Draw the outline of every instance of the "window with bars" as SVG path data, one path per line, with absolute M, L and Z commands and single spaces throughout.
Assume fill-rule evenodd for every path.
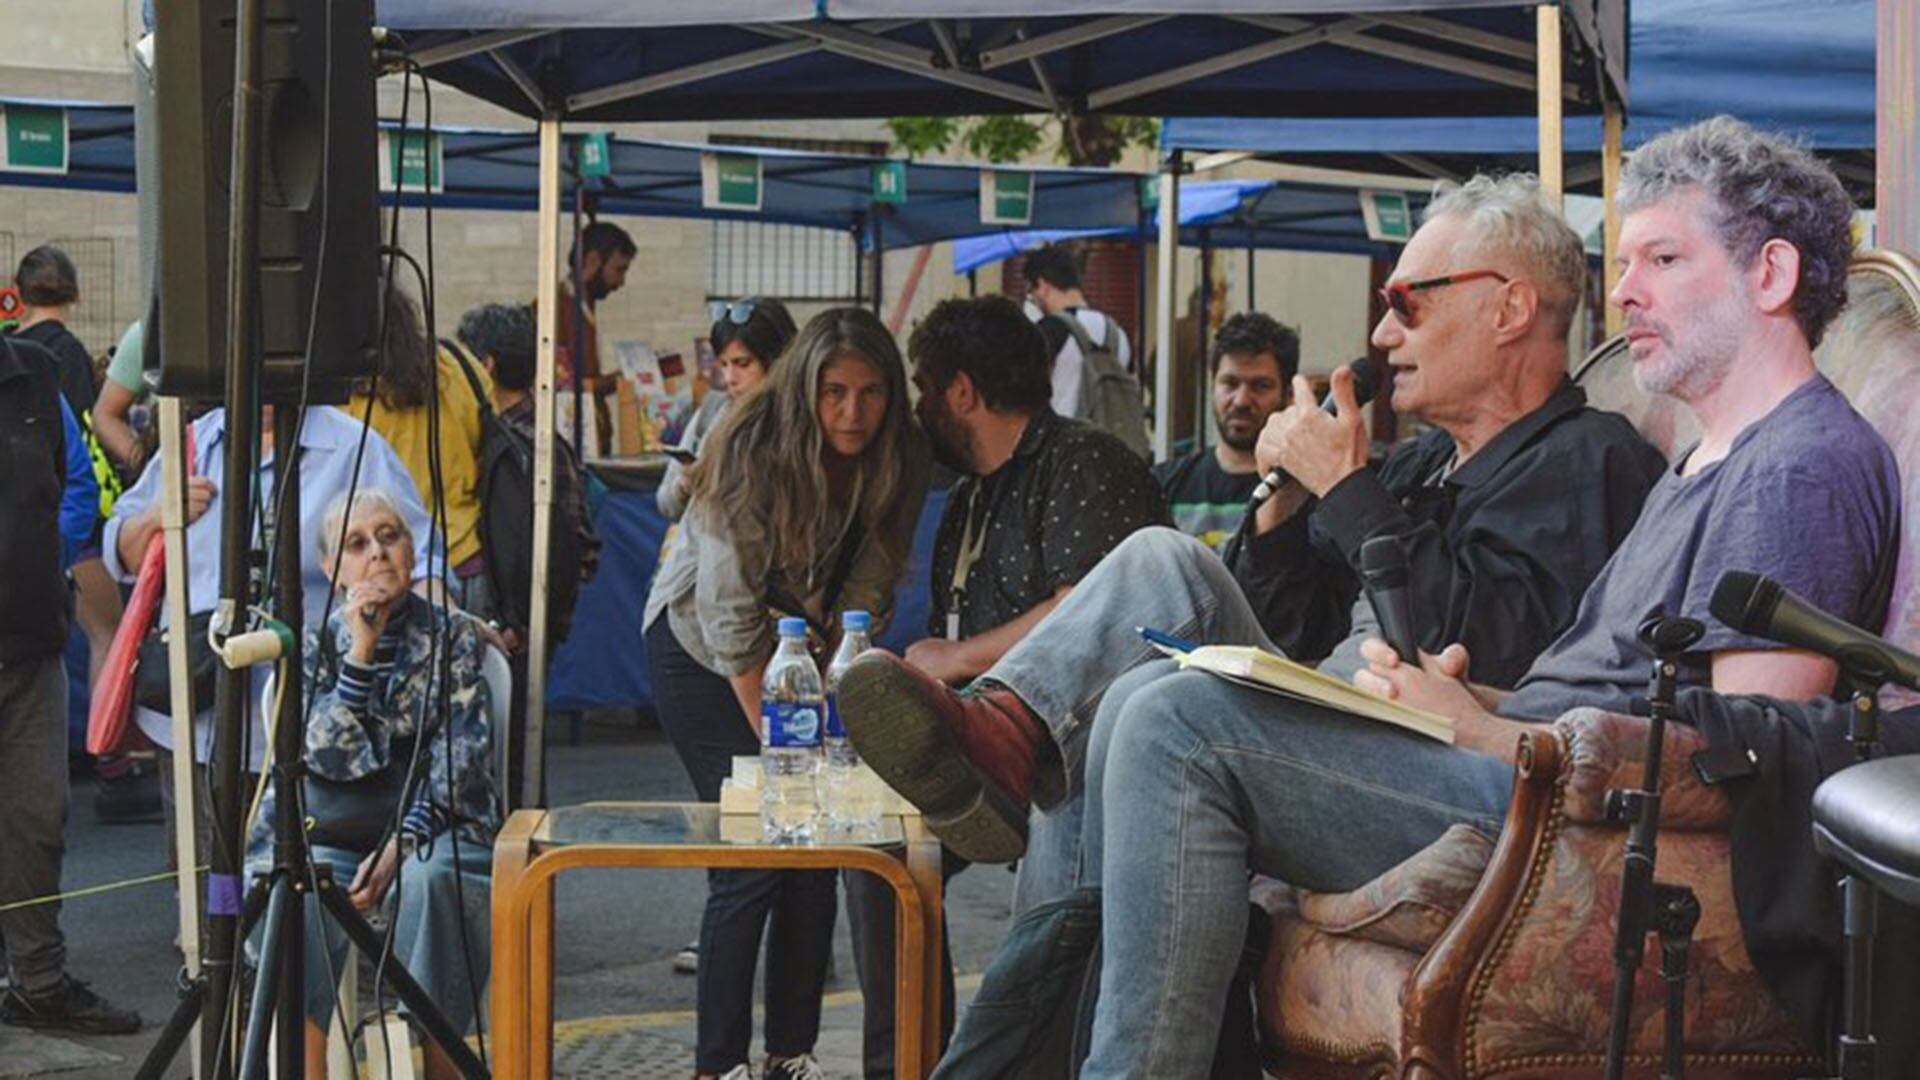
M 861 261 L 852 236 L 839 230 L 749 221 L 712 221 L 709 299 L 730 300 L 746 296 L 762 296 L 787 300 L 846 301 L 855 298 Z
M 81 299 L 63 321 L 96 357 L 116 343 L 123 327 L 116 323 L 115 284 L 117 280 L 114 241 L 105 237 L 52 237 L 43 242 L 65 252 L 74 263 Z M 24 242 L 12 232 L 0 232 L 0 285 L 11 286 L 21 257 L 40 244 Z
M 749 221 L 715 221 L 711 227 L 709 300 L 730 300 L 746 296 L 764 296 L 786 300 L 848 302 L 858 295 L 862 262 L 853 236 L 839 230 Z M 886 153 L 887 143 L 874 141 L 801 139 L 752 135 L 715 134 L 709 137 L 712 144 L 879 157 Z

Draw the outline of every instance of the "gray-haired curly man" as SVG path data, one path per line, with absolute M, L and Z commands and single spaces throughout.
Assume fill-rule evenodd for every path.
M 1625 310 L 1636 377 L 1644 388 L 1680 398 L 1700 421 L 1704 436 L 1661 476 L 1633 528 L 1582 599 L 1571 623 L 1507 694 L 1467 682 L 1468 649 L 1453 643 L 1409 665 L 1376 639 L 1362 645 L 1361 687 L 1453 718 L 1459 744 L 1447 746 L 1339 712 L 1244 689 L 1200 672 L 1130 677 L 1108 691 L 1088 747 L 1084 864 L 1102 889 L 1103 972 L 1085 1077 L 1204 1077 L 1213 1048 L 1195 1033 L 1215 1030 L 1246 927 L 1248 869 L 1323 892 L 1353 889 L 1420 850 L 1457 822 L 1498 830 L 1510 799 L 1512 757 L 1521 731 L 1579 705 L 1629 712 L 1652 660 L 1635 639 L 1636 625 L 1653 610 L 1701 619 L 1709 630 L 1682 668 L 1682 685 L 1800 700 L 1830 692 L 1836 673 L 1832 662 L 1744 635 L 1710 617 L 1707 601 L 1723 569 L 1765 572 L 1831 613 L 1866 626 L 1877 622 L 1886 600 L 1881 570 L 1897 537 L 1898 479 L 1887 445 L 1815 369 L 1811 349 L 1844 301 L 1851 205 L 1830 170 L 1800 149 L 1723 117 L 1655 139 L 1630 158 L 1622 184 L 1621 279 L 1611 299 Z M 1397 357 L 1423 315 L 1444 306 L 1495 302 L 1456 287 L 1386 315 L 1374 340 Z M 1417 234 L 1395 271 L 1395 282 L 1447 269 Z M 1284 449 L 1289 427 L 1318 420 L 1284 413 L 1267 441 Z M 1505 292 L 1507 282 L 1480 282 L 1470 288 Z M 1781 527 L 1814 520 L 1820 529 Z

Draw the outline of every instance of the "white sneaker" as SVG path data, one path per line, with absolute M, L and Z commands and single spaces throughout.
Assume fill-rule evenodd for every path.
M 812 1054 L 809 1053 L 783 1059 L 777 1062 L 769 1058 L 763 1070 L 764 1080 L 826 1080 L 826 1074 Z
M 721 1076 L 718 1080 L 753 1080 L 748 1064 L 742 1063 Z
M 674 955 L 672 962 L 672 968 L 676 973 L 685 974 L 693 974 L 697 972 L 698 962 L 698 940 L 690 943 Z

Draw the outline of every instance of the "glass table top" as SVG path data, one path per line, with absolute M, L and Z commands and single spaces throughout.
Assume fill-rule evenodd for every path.
M 532 839 L 541 848 L 594 844 L 685 846 L 731 845 L 754 846 L 763 843 L 758 814 L 722 814 L 715 803 L 596 802 L 550 809 Z M 899 815 L 885 815 L 877 830 L 852 834 L 821 829 L 811 847 L 899 847 L 905 845 L 905 833 Z

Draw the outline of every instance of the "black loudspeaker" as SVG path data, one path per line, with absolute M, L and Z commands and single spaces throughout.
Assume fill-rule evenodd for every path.
M 261 401 L 292 401 L 300 395 L 311 348 L 310 402 L 345 402 L 353 380 L 372 374 L 377 363 L 378 244 L 376 96 L 372 54 L 372 0 L 261 0 L 265 9 L 259 77 L 260 103 L 257 354 L 262 357 Z M 159 391 L 195 400 L 219 400 L 224 392 L 227 326 L 227 256 L 235 37 L 234 0 L 170 0 L 155 7 L 154 59 L 159 135 L 159 245 L 157 281 L 159 328 Z

